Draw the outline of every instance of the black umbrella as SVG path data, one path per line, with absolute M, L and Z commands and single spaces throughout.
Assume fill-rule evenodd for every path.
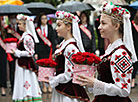
M 14 5 L 10 5 L 8 4 L 9 5 L 4 5 L 0 6 L 0 15 L 8 15 L 19 14 L 23 13 L 24 14 L 31 14 L 31 13 L 28 9 L 23 6 Z
M 40 14 L 40 12 L 43 12 L 47 14 L 51 14 L 56 12 L 56 8 L 50 4 L 41 2 L 30 2 L 32 3 L 24 4 L 25 7 L 29 9 L 32 13 L 33 14 L 38 15 L 36 14 Z
M 57 9 L 60 10 L 68 11 L 73 13 L 77 11 L 91 10 L 95 10 L 95 8 L 88 4 L 82 2 L 74 1 L 71 1 L 64 3 L 57 6 Z

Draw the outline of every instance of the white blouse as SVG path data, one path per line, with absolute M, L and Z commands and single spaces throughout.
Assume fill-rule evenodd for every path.
M 60 48 L 55 51 L 55 54 L 61 53 L 61 52 L 65 47 L 65 50 L 63 54 L 65 57 L 65 69 L 64 73 L 58 75 L 53 77 L 49 77 L 49 83 L 52 88 L 54 88 L 60 84 L 58 83 L 65 83 L 69 82 L 72 78 L 73 72 L 73 68 L 72 70 L 73 65 L 72 65 L 71 61 L 70 57 L 71 59 L 72 54 L 79 52 L 79 51 L 76 47 L 75 45 L 71 44 L 66 47 L 66 45 L 70 43 L 71 42 L 75 42 L 75 39 L 73 38 L 70 39 L 66 41 L 64 41 L 60 44 Z

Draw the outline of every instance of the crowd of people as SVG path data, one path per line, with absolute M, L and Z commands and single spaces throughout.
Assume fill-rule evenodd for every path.
M 5 23 L 1 22 L 4 20 L 1 16 L 0 35 L 0 81 L 1 95 L 6 96 L 5 88 L 7 88 L 7 66 L 9 66 L 9 78 L 11 86 L 11 92 L 12 98 L 14 102 L 42 102 L 42 94 L 46 94 L 48 92 L 52 93 L 52 97 L 51 102 L 89 102 L 90 99 L 85 87 L 88 87 L 88 92 L 93 93 L 95 97 L 93 102 L 132 102 L 129 96 L 131 88 L 135 88 L 137 84 L 136 84 L 135 80 L 138 67 L 138 63 L 137 59 L 138 55 L 137 43 L 138 29 L 138 10 L 133 10 L 128 7 L 129 11 L 125 8 L 120 7 L 115 5 L 111 3 L 106 3 L 102 6 L 101 15 L 97 17 L 94 25 L 90 24 L 88 12 L 84 11 L 79 15 L 63 11 L 58 11 L 55 13 L 56 21 L 56 29 L 50 24 L 48 22 L 48 16 L 44 13 L 42 13 L 35 18 L 35 25 L 33 19 L 29 16 L 21 14 L 9 16 L 9 24 L 5 26 Z M 98 74 L 97 79 L 94 74 L 93 77 L 87 77 L 79 74 L 77 80 L 81 82 L 81 84 L 76 84 L 72 83 L 73 67 L 74 67 L 71 61 L 71 56 L 78 52 L 85 52 L 96 53 L 97 49 L 100 53 L 100 57 L 102 61 L 97 68 Z M 35 60 L 47 58 L 51 56 L 52 53 L 52 57 L 58 64 L 57 68 L 56 66 L 55 76 L 51 77 L 50 75 L 48 82 L 38 80 L 39 75 L 43 74 L 43 67 L 36 65 Z M 11 49 L 10 54 L 6 50 L 6 45 L 3 40 L 8 38 L 17 38 L 17 43 L 16 41 L 17 49 Z M 96 35 L 94 30 L 96 30 L 98 38 L 98 43 L 96 48 Z

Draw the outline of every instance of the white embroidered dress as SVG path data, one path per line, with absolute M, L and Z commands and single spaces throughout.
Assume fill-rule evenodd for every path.
M 127 50 L 121 49 L 119 49 L 115 51 L 112 55 L 110 61 L 110 65 L 112 77 L 115 83 L 114 84 L 110 83 L 106 83 L 98 80 L 96 78 L 94 81 L 94 86 L 93 88 L 89 87 L 88 89 L 90 93 L 91 91 L 95 96 L 100 95 L 116 96 L 125 97 L 129 96 L 131 87 L 131 77 L 133 68 L 132 65 L 132 60 L 131 62 L 130 57 L 126 51 Z M 118 39 L 108 46 L 107 50 L 105 51 L 105 55 L 101 56 L 103 57 L 110 54 L 114 49 L 122 45 L 124 45 L 121 39 Z M 127 64 L 125 65 L 121 65 L 123 64 Z M 123 66 L 124 66 L 126 67 L 124 68 Z
M 41 100 L 41 93 L 40 88 L 38 82 L 37 76 L 36 76 L 35 72 L 29 70 L 21 67 L 18 64 L 18 58 L 16 61 L 15 81 L 14 84 L 14 90 L 12 99 L 16 102 L 19 102 L 31 100 L 31 102 L 38 102 L 39 99 L 39 102 L 43 102 Z M 17 49 L 16 48 L 15 53 L 14 55 L 19 58 L 22 57 L 29 57 L 33 56 L 34 52 L 34 42 L 31 36 L 26 33 L 24 33 L 23 36 L 22 41 L 23 39 L 23 43 L 25 50 L 26 51 L 21 51 Z
M 58 54 L 59 53 L 66 47 L 66 49 L 65 50 L 63 54 L 64 56 L 67 56 L 67 57 L 65 57 L 65 72 L 54 77 L 50 77 L 49 79 L 49 83 L 50 85 L 53 89 L 52 93 L 52 97 L 51 102 L 82 102 L 80 101 L 79 100 L 74 98 L 70 98 L 57 92 L 55 88 L 55 87 L 59 85 L 59 83 L 65 83 L 69 82 L 72 78 L 72 75 L 73 71 L 72 66 L 70 62 L 67 58 L 68 56 L 68 58 L 70 58 L 69 56 L 73 54 L 71 53 L 76 53 L 80 51 L 76 48 L 76 46 L 72 44 L 68 45 L 71 41 L 72 42 L 75 42 L 75 40 L 76 39 L 72 38 L 66 41 L 61 42 L 60 47 L 60 48 L 55 51 L 55 54 Z M 65 45 L 67 45 L 69 46 L 65 47 L 67 46 Z

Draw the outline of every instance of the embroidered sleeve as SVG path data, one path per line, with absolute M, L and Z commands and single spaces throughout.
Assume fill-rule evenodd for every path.
M 19 58 L 22 57 L 29 57 L 33 56 L 34 52 L 34 43 L 32 37 L 28 35 L 26 35 L 23 41 L 25 50 L 23 51 L 21 51 L 17 49 L 15 50 L 15 54 L 14 55 Z
M 60 74 L 57 76 L 53 77 L 49 77 L 49 83 L 52 88 L 57 87 L 55 86 L 59 85 L 59 83 L 65 83 L 69 82 L 72 78 L 73 74 L 73 64 L 72 66 L 71 58 L 72 54 L 79 52 L 78 51 L 78 49 L 72 44 L 71 44 L 67 46 L 64 52 L 65 60 L 65 69 L 64 73 Z
M 131 75 L 133 70 L 131 58 L 130 57 L 126 51 L 122 49 L 117 50 L 113 55 L 112 55 L 110 63 L 112 75 L 114 81 L 116 86 L 118 86 L 121 90 L 125 90 L 126 92 L 130 93 L 131 84 L 130 86 L 131 79 Z
M 110 63 L 112 76 L 112 77 L 114 81 L 114 84 L 111 83 L 107 83 L 100 81 L 96 79 L 94 81 L 94 85 L 93 89 L 91 88 L 89 88 L 89 91 L 91 91 L 95 94 L 93 95 L 101 95 L 105 94 L 111 96 L 117 96 L 117 95 L 121 97 L 125 97 L 129 95 L 130 94 L 130 90 L 131 86 L 130 86 L 132 70 L 133 70 L 131 59 L 127 52 L 125 50 L 121 49 L 117 50 L 111 57 Z
M 31 36 L 27 35 L 24 37 L 24 39 L 23 44 L 24 42 L 24 48 L 27 49 L 25 50 L 29 52 L 29 55 L 33 55 L 34 53 L 34 42 Z
M 64 53 L 65 57 L 65 73 L 64 71 L 66 78 L 66 79 L 71 80 L 73 75 L 73 66 L 74 66 L 71 60 L 71 56 L 76 53 L 80 51 L 72 44 L 71 44 L 69 45 L 68 45 Z

